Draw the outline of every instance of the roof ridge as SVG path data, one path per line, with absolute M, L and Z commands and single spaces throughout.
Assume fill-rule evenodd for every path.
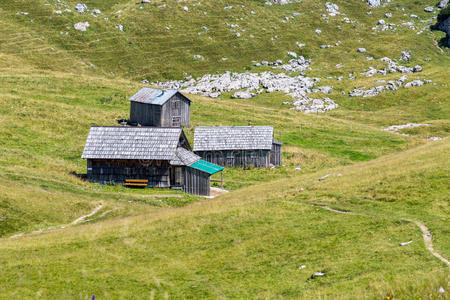
M 105 126 L 97 125 L 93 125 L 89 128 L 118 128 L 137 129 L 146 129 L 150 128 L 161 129 L 168 129 L 179 130 L 183 130 L 183 128 L 179 127 L 172 127 L 150 126 Z

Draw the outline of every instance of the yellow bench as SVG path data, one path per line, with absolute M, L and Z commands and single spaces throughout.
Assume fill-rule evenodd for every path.
M 144 179 L 125 179 L 125 186 L 130 187 L 146 187 L 148 184 L 148 180 Z

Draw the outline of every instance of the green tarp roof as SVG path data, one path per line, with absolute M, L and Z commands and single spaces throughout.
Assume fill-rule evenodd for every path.
M 220 166 L 213 164 L 203 160 L 199 160 L 199 161 L 193 163 L 188 167 L 194 168 L 199 170 L 210 174 L 211 175 L 212 175 L 223 170 L 224 168 Z

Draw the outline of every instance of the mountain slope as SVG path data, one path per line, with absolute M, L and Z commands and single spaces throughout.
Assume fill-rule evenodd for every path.
M 448 221 L 448 176 L 445 163 L 449 153 L 449 142 L 440 142 L 372 161 L 252 187 L 228 194 L 219 200 L 205 200 L 181 209 L 165 209 L 141 216 L 58 230 L 51 233 L 25 237 L 18 240 L 5 240 L 0 243 L 0 254 L 10 259 L 3 264 L 0 280 L 4 283 L 0 289 L 4 297 L 18 295 L 32 297 L 37 293 L 45 298 L 61 295 L 86 297 L 92 294 L 109 298 L 129 297 L 152 294 L 158 297 L 231 297 L 360 298 L 366 296 L 373 299 L 389 296 L 400 298 L 416 298 L 425 294 L 431 297 L 445 297 L 436 292 L 440 285 L 445 287 L 449 269 L 425 249 L 420 231 L 404 218 L 419 219 L 431 228 L 436 250 L 446 257 L 450 254 L 447 225 Z M 353 212 L 363 212 L 363 216 L 331 212 L 311 205 L 328 203 Z M 312 272 L 325 272 L 325 277 L 310 279 Z M 367 189 L 378 192 L 378 197 L 367 198 Z M 323 173 L 333 174 L 329 179 L 318 182 Z M 402 247 L 398 245 L 409 240 L 414 242 Z M 427 193 L 432 184 L 434 193 Z M 415 186 L 408 190 L 404 185 Z
M 448 260 L 450 256 L 448 168 L 450 119 L 450 56 L 442 41 L 445 33 L 428 30 L 439 10 L 427 13 L 423 8 L 437 4 L 432 1 L 395 0 L 373 9 L 364 1 L 336 1 L 339 15 L 326 10 L 326 1 L 305 0 L 286 5 L 266 5 L 264 1 L 199 1 L 153 0 L 148 4 L 128 0 L 106 1 L 94 0 L 84 1 L 89 10 L 81 14 L 73 8 L 79 1 L 15 0 L 0 2 L 0 242 L 0 281 L 0 298 L 89 298 L 93 295 L 106 298 L 166 297 L 185 298 L 402 298 L 448 298 L 449 268 L 426 250 L 419 228 L 411 220 L 421 222 L 431 230 L 434 249 Z M 311 98 L 332 98 L 340 107 L 322 114 L 305 114 L 291 109 L 292 98 L 283 91 L 261 93 L 250 99 L 231 99 L 232 92 L 224 92 L 216 99 L 192 94 L 192 126 L 237 125 L 275 125 L 275 138 L 283 143 L 282 167 L 271 169 L 225 169 L 225 188 L 231 191 L 214 201 L 161 189 L 134 190 L 116 186 L 103 186 L 83 181 L 87 163 L 80 158 L 90 125 L 117 125 L 117 120 L 128 116 L 128 98 L 149 81 L 164 81 L 226 72 L 283 72 L 270 66 L 257 66 L 262 61 L 291 60 L 290 51 L 311 60 L 310 69 L 301 73 L 321 87 L 333 87 L 330 93 L 307 91 Z M 405 83 L 370 97 L 348 96 L 353 92 L 396 83 L 406 73 Z M 422 67 L 422 72 L 407 73 L 389 72 L 390 61 L 405 68 Z M 386 126 L 419 123 L 394 132 L 385 130 Z M 89 22 L 86 32 L 74 29 L 77 22 Z M 424 85 L 405 88 L 405 84 L 419 79 Z M 79 224 L 72 224 L 78 217 L 93 213 Z M 193 128 L 187 128 L 187 136 L 192 142 Z M 314 272 L 323 272 L 326 276 L 311 278 Z M 297 76 L 300 72 L 284 72 L 288 76 Z

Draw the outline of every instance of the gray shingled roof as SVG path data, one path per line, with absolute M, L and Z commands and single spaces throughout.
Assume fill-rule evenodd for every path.
M 201 159 L 201 157 L 184 148 L 180 147 L 178 147 L 176 151 L 175 156 L 170 162 L 171 165 L 178 166 L 187 166 Z
M 83 153 L 82 158 L 87 159 L 143 159 L 166 160 L 172 160 L 175 156 L 182 129 L 178 128 L 146 127 L 91 127 Z
M 129 99 L 129 101 L 131 101 L 149 104 L 162 105 L 175 95 L 178 91 L 176 90 L 166 90 L 156 89 L 144 87 Z
M 236 126 L 234 127 L 196 127 L 194 135 L 194 151 L 234 150 L 255 150 L 260 149 L 271 150 L 273 139 L 273 126 Z

